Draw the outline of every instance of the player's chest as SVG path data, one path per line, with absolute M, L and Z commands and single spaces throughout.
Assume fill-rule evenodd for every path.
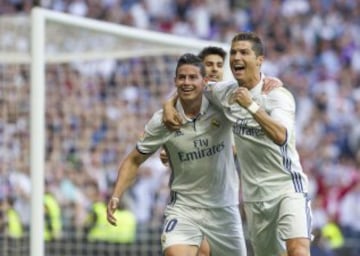
M 244 127 L 255 127 L 260 125 L 255 121 L 255 120 L 250 112 L 245 108 L 241 106 L 237 103 L 234 103 L 230 105 L 226 105 L 224 108 L 224 113 L 229 120 L 234 124 L 243 126 Z M 264 97 L 260 95 L 256 96 L 253 96 L 252 99 L 255 102 L 263 109 L 266 111 L 266 101 L 265 97 Z
M 231 131 L 232 127 L 230 123 L 222 116 L 207 116 L 209 117 L 202 116 L 202 118 L 189 122 L 182 126 L 180 130 L 176 131 L 175 132 L 172 138 L 167 145 L 175 150 L 177 149 L 181 150 L 186 149 L 202 149 L 218 145 L 222 145 L 230 139 L 231 135 Z

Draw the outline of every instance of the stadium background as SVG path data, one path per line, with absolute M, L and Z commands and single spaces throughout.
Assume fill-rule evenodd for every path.
M 294 94 L 297 102 L 297 130 L 298 148 L 304 168 L 311 181 L 310 192 L 313 202 L 314 234 L 318 234 L 312 246 L 327 248 L 329 255 L 359 256 L 360 226 L 360 129 L 360 2 L 355 0 L 254 0 L 250 1 L 182 0 L 155 0 L 51 1 L 42 1 L 43 7 L 80 16 L 189 37 L 228 42 L 237 31 L 252 30 L 260 34 L 266 45 L 266 60 L 263 70 L 266 74 L 279 77 Z M 46 191 L 53 195 L 61 206 L 62 229 L 61 236 L 46 242 L 47 255 L 159 255 L 159 232 L 163 209 L 167 201 L 168 191 L 167 187 L 168 175 L 166 167 L 162 166 L 157 157 L 152 158 L 141 168 L 138 180 L 127 195 L 127 206 L 135 215 L 138 229 L 136 241 L 129 244 L 111 243 L 107 241 L 96 243 L 87 241 L 84 233 L 88 211 L 96 198 L 92 197 L 94 188 L 105 201 L 116 175 L 116 169 L 122 156 L 131 149 L 142 130 L 144 124 L 172 89 L 174 65 L 176 61 L 174 55 L 136 58 L 84 65 L 48 65 L 46 73 L 46 150 Z M 1 65 L 0 100 L 0 175 L 1 216 L 0 227 L 0 255 L 29 255 L 28 230 L 30 218 L 29 131 L 29 70 L 21 65 Z M 5 227 L 8 221 L 5 211 L 9 206 L 9 201 L 19 214 L 26 233 L 19 239 L 12 238 Z M 28 1 L 2 1 L 0 8 L 1 15 L 29 15 L 32 3 Z M 9 37 L 2 33 L 0 40 L 2 45 L 8 43 Z

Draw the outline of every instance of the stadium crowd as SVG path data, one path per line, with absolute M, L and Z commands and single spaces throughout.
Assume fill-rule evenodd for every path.
M 359 255 L 360 223 L 360 2 L 356 0 L 256 0 L 241 1 L 193 0 L 75 0 L 49 0 L 41 2 L 44 7 L 81 16 L 184 36 L 228 42 L 235 32 L 251 30 L 262 36 L 266 46 L 266 61 L 262 68 L 266 75 L 279 77 L 294 94 L 297 102 L 297 144 L 303 166 L 310 179 L 314 224 L 315 244 L 328 249 L 329 255 Z M 109 72 L 87 72 L 82 68 L 70 65 L 52 65 L 47 68 L 46 123 L 46 190 L 54 195 L 61 207 L 63 225 L 83 229 L 86 224 L 87 214 L 92 202 L 84 189 L 95 182 L 105 201 L 113 184 L 119 162 L 139 136 L 145 121 L 161 104 L 173 87 L 172 73 L 176 57 L 149 57 L 118 61 L 109 68 Z M 6 86 L 2 85 L 0 98 L 0 194 L 3 200 L 9 198 L 20 215 L 21 222 L 26 227 L 30 222 L 29 127 L 29 75 L 24 68 L 4 66 L 1 73 L 3 81 L 13 81 Z M 139 225 L 151 223 L 159 225 L 168 194 L 167 185 L 169 172 L 155 156 L 141 169 L 140 176 L 127 197 L 127 206 L 134 214 Z M 8 0 L 0 6 L 0 14 L 29 13 L 32 1 Z

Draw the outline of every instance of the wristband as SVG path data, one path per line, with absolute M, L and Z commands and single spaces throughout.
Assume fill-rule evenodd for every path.
M 259 110 L 260 106 L 254 101 L 252 101 L 252 102 L 247 108 L 248 111 L 252 114 L 254 114 Z
M 117 201 L 117 203 L 121 200 L 117 197 L 113 196 L 112 198 L 111 196 L 111 200 L 113 200 Z

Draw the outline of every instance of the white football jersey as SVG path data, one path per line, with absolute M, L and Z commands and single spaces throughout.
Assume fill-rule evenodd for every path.
M 263 80 L 263 76 L 261 80 L 250 92 L 254 101 L 272 117 L 286 127 L 287 131 L 287 139 L 285 144 L 280 146 L 276 144 L 269 138 L 266 135 L 261 127 L 249 112 L 238 104 L 229 102 L 229 98 L 233 91 L 237 89 L 238 85 L 236 81 L 227 81 L 208 84 L 205 90 L 206 97 L 214 104 L 223 110 L 224 115 L 233 123 L 233 130 L 236 148 L 241 170 L 241 184 L 243 192 L 244 201 L 251 202 L 269 200 L 288 192 L 307 192 L 308 186 L 307 178 L 302 169 L 296 148 L 295 133 L 295 101 L 291 93 L 284 87 L 275 88 L 267 95 L 262 94 Z
M 145 155 L 154 152 L 163 146 L 167 152 L 172 172 L 169 183 L 172 194 L 172 201 L 181 204 L 197 207 L 220 207 L 237 205 L 239 202 L 238 194 L 239 186 L 239 179 L 234 162 L 232 148 L 232 124 L 226 118 L 221 111 L 211 105 L 205 97 L 203 97 L 200 114 L 194 119 L 190 119 L 185 116 L 181 103 L 178 100 L 177 109 L 182 116 L 184 123 L 180 130 L 172 132 L 168 131 L 162 123 L 162 110 L 156 112 L 149 122 L 146 124 L 143 138 L 137 142 L 137 150 Z

